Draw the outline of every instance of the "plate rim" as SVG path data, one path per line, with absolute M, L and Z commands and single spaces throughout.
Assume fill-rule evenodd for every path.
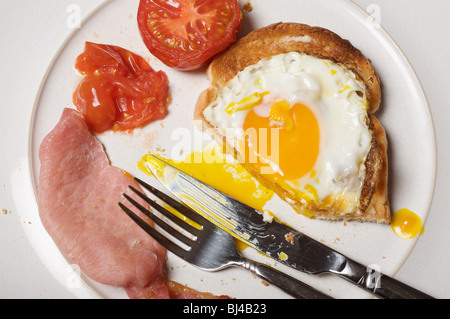
M 408 77 L 412 79 L 418 94 L 420 96 L 430 125 L 428 134 L 432 142 L 432 152 L 430 158 L 433 158 L 433 167 L 429 169 L 433 172 L 429 182 L 431 185 L 429 196 L 429 200 L 427 200 L 427 208 L 421 217 L 423 226 L 424 227 L 429 216 L 436 188 L 437 170 L 437 144 L 436 129 L 434 123 L 428 98 L 421 82 L 413 66 L 404 52 L 385 28 L 381 25 L 379 25 L 378 32 L 384 39 L 386 43 L 390 44 L 392 48 L 396 51 L 403 61 L 403 65 L 408 72 Z M 420 235 L 417 235 L 409 252 L 401 264 L 395 272 L 396 273 L 401 269 L 420 239 Z M 369 18 L 369 14 L 359 5 L 352 0 L 340 0 L 344 2 L 350 3 L 354 6 L 355 10 L 359 10 L 361 15 L 365 15 Z

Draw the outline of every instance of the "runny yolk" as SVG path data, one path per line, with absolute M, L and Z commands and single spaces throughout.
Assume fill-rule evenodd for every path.
M 245 144 L 241 145 L 245 154 L 245 161 L 254 169 L 273 181 L 282 180 L 293 180 L 301 177 L 308 173 L 310 173 L 314 166 L 319 153 L 319 148 L 320 132 L 318 122 L 313 112 L 306 106 L 302 104 L 296 104 L 291 107 L 288 102 L 282 100 L 273 104 L 271 108 L 269 117 L 263 117 L 259 116 L 251 109 L 247 115 L 244 122 L 244 136 Z M 264 171 L 260 170 L 269 166 L 273 169 Z
M 177 161 L 170 159 L 165 159 L 166 162 L 209 185 L 217 189 L 258 210 L 263 211 L 266 204 L 273 196 L 274 192 L 259 184 L 242 165 L 236 161 L 231 161 L 224 156 L 224 145 L 214 145 L 207 147 L 201 151 L 197 151 L 190 154 L 182 161 Z M 154 176 L 145 163 L 152 162 L 146 154 L 138 163 L 138 168 L 150 176 Z M 176 216 L 192 226 L 199 229 L 199 225 L 172 209 L 168 209 Z M 245 243 L 235 240 L 236 245 L 238 250 L 244 250 L 247 246 Z
M 405 208 L 403 208 L 394 213 L 392 219 L 391 223 L 391 227 L 395 234 L 399 237 L 403 239 L 411 239 L 419 234 L 421 235 L 424 231 L 424 227 L 421 219 L 418 215 L 411 211 Z
M 231 161 L 225 157 L 223 150 L 224 146 L 219 146 L 215 144 L 212 146 L 208 146 L 201 151 L 196 151 L 191 153 L 182 161 L 178 161 L 170 159 L 165 159 L 166 162 L 190 175 L 211 186 L 258 210 L 263 211 L 265 204 L 273 197 L 274 192 L 259 184 L 245 168 L 236 161 Z M 138 163 L 139 169 L 145 173 L 151 176 L 153 175 L 146 166 L 147 158 L 146 154 Z

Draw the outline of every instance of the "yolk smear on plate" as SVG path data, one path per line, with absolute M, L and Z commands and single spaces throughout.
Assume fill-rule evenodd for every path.
M 392 219 L 391 223 L 391 227 L 395 234 L 399 237 L 403 239 L 411 239 L 418 235 L 422 235 L 424 231 L 423 223 L 420 217 L 416 214 L 408 209 L 404 208 L 394 213 Z
M 223 150 L 225 149 L 222 145 L 210 144 L 201 151 L 195 151 L 190 154 L 182 161 L 167 159 L 162 156 L 154 154 L 168 163 L 210 186 L 217 189 L 230 196 L 260 211 L 264 211 L 264 207 L 269 200 L 274 196 L 274 192 L 261 185 L 246 169 L 233 158 L 225 154 Z M 147 159 L 148 155 L 144 155 L 138 163 L 138 168 L 149 176 L 154 176 L 146 164 L 151 159 Z M 245 244 L 237 243 L 238 249 L 242 250 L 245 248 Z
M 224 154 L 222 146 L 214 145 L 208 146 L 202 151 L 196 151 L 188 155 L 184 160 L 180 161 L 170 159 L 166 159 L 158 155 L 162 159 L 171 165 L 179 169 L 210 186 L 217 189 L 258 210 L 263 211 L 265 204 L 273 197 L 274 192 L 266 188 L 256 181 L 246 169 L 235 160 Z M 139 169 L 152 177 L 153 175 L 146 166 L 147 159 L 147 155 L 144 155 L 138 164 Z

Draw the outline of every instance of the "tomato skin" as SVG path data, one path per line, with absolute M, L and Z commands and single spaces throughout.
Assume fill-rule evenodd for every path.
M 143 58 L 129 51 L 119 47 L 86 42 L 85 50 L 77 59 L 75 66 L 78 71 L 85 76 L 79 84 L 73 95 L 73 101 L 76 107 L 83 115 L 90 129 L 98 134 L 110 129 L 122 131 L 145 125 L 152 121 L 164 118 L 167 114 L 168 94 L 168 80 L 166 75 L 163 71 L 155 72 Z
M 111 97 L 109 88 L 110 84 L 109 82 L 95 76 L 86 76 L 80 83 L 74 95 L 74 104 L 78 106 L 78 110 L 82 113 L 88 126 L 95 132 L 103 132 L 109 129 L 113 126 L 116 116 L 116 110 L 113 98 Z
M 140 0 L 137 18 L 139 29 L 143 40 L 150 52 L 164 63 L 173 68 L 184 71 L 197 69 L 208 63 L 211 58 L 228 47 L 237 40 L 241 26 L 242 16 L 238 0 Z

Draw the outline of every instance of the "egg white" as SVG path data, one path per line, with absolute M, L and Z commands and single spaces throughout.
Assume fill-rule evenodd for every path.
M 319 124 L 320 134 L 319 154 L 312 172 L 298 179 L 280 181 L 280 186 L 287 190 L 296 200 L 305 204 L 305 209 L 332 209 L 343 214 L 353 212 L 358 209 L 361 190 L 365 175 L 365 162 L 370 149 L 372 136 L 368 124 L 368 104 L 365 94 L 365 89 L 350 70 L 329 60 L 325 60 L 295 52 L 291 52 L 264 59 L 238 73 L 223 89 L 218 96 L 204 111 L 204 118 L 222 134 L 230 145 L 239 151 L 239 141 L 243 136 L 243 125 L 249 109 L 236 111 L 231 114 L 225 110 L 232 103 L 237 103 L 257 92 L 271 92 L 264 96 L 262 102 L 252 108 L 258 115 L 268 117 L 270 110 L 270 100 L 283 99 L 292 105 L 299 103 L 307 106 L 314 114 Z M 306 202 L 314 202 L 314 206 L 308 207 Z

